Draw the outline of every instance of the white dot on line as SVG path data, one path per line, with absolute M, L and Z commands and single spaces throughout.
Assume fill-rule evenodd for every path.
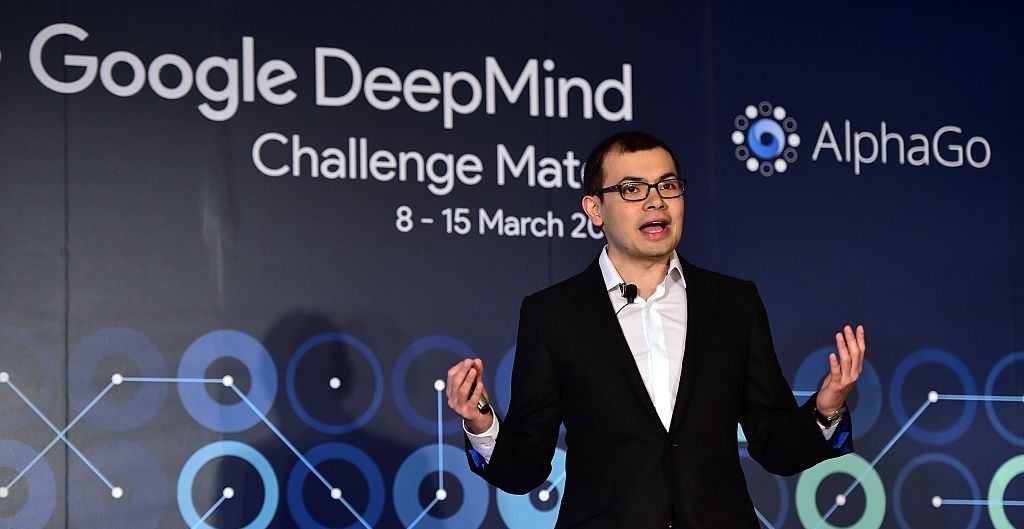
M 230 375 L 225 375 L 222 379 L 222 384 L 226 387 L 230 387 L 234 384 L 234 380 L 232 376 Z
M 835 499 L 835 502 L 837 506 L 842 506 L 846 504 L 846 496 L 842 494 L 838 494 Z
M 435 380 L 435 381 L 433 385 L 436 391 L 442 391 L 444 390 L 446 385 L 444 380 L 439 379 Z
M 332 377 L 329 381 L 329 386 L 333 389 L 339 389 L 341 385 L 341 379 L 338 377 Z
M 546 490 L 541 490 L 538 494 L 538 498 L 541 502 L 545 502 L 549 501 L 550 497 L 550 493 Z
M 114 487 L 111 491 L 111 495 L 113 498 L 118 499 L 122 498 L 124 493 L 123 489 L 120 487 Z
M 932 403 L 936 403 L 939 399 L 939 394 L 935 391 L 930 391 L 928 394 L 928 401 Z
M 10 374 L 6 371 L 2 371 L 1 373 L 0 371 L 0 383 L 5 383 L 9 382 L 10 378 Z
M 0 498 L 6 498 L 9 494 L 9 490 L 5 487 L 0 487 Z
M 115 385 L 121 385 L 124 381 L 124 376 L 119 373 L 114 373 L 111 377 L 111 382 Z
M 234 497 L 235 493 L 234 489 L 231 487 L 225 487 L 222 492 L 222 496 L 226 499 L 231 499 Z
M 938 508 L 941 507 L 942 503 L 942 498 L 939 496 L 933 496 L 931 502 L 931 503 L 934 508 Z
M 435 495 L 436 499 L 440 501 L 444 501 L 447 497 L 447 491 L 444 489 L 438 489 Z
M 336 500 L 337 500 L 341 499 L 342 495 L 342 493 L 341 489 L 337 488 L 333 488 L 330 493 L 332 498 Z

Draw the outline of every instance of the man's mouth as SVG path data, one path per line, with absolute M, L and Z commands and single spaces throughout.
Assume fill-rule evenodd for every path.
M 665 220 L 652 220 L 642 224 L 640 227 L 640 231 L 647 234 L 656 234 L 661 233 L 668 229 L 669 221 Z

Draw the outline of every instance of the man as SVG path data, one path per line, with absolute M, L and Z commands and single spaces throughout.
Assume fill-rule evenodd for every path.
M 864 329 L 847 326 L 835 336 L 837 352 L 829 356 L 829 371 L 819 391 L 799 408 L 776 359 L 764 308 L 754 284 L 693 266 L 675 254 L 683 229 L 685 180 L 680 178 L 676 155 L 661 141 L 645 133 L 627 132 L 610 137 L 596 146 L 585 165 L 583 209 L 593 223 L 604 231 L 608 246 L 584 272 L 523 299 L 509 410 L 502 422 L 482 403 L 486 397 L 481 359 L 466 359 L 449 369 L 446 390 L 449 406 L 465 420 L 470 467 L 490 483 L 510 493 L 527 494 L 547 478 L 561 422 L 566 426 L 566 485 L 556 528 L 631 528 L 753 529 L 759 527 L 743 476 L 736 443 L 736 423 L 744 429 L 750 455 L 771 473 L 790 475 L 852 450 L 851 423 L 844 403 L 860 373 L 865 348 Z

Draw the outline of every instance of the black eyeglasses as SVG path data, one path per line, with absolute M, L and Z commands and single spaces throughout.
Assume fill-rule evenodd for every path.
M 642 201 L 647 199 L 651 189 L 656 189 L 660 197 L 664 199 L 680 197 L 684 194 L 686 183 L 686 178 L 668 178 L 655 183 L 649 183 L 641 181 L 628 181 L 600 189 L 598 193 L 605 193 L 617 191 L 624 200 L 629 201 Z

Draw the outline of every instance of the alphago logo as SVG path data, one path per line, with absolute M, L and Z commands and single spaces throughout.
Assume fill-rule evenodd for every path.
M 790 164 L 797 160 L 797 148 L 800 143 L 800 137 L 796 132 L 798 123 L 780 106 L 774 106 L 766 100 L 756 106 L 748 104 L 743 113 L 734 119 L 735 129 L 730 137 L 736 146 L 735 155 L 738 160 L 743 161 L 750 172 L 758 172 L 767 178 L 776 172 L 781 173 L 785 172 Z
M 916 167 L 940 166 L 946 168 L 962 168 L 966 166 L 976 169 L 984 169 L 991 163 L 992 146 L 985 137 L 977 135 L 966 138 L 962 127 L 946 124 L 929 133 L 909 133 L 892 130 L 886 121 L 880 121 L 875 130 L 857 130 L 850 119 L 844 119 L 841 128 L 826 120 L 822 122 L 810 158 L 811 163 L 834 158 L 837 163 L 850 165 L 854 175 L 861 175 L 867 166 L 895 164 Z M 731 137 L 737 159 L 744 162 L 749 172 L 757 172 L 766 177 L 786 171 L 798 158 L 797 151 L 802 139 L 796 132 L 798 123 L 783 108 L 764 101 L 756 106 L 748 105 L 742 114 L 735 117 Z

